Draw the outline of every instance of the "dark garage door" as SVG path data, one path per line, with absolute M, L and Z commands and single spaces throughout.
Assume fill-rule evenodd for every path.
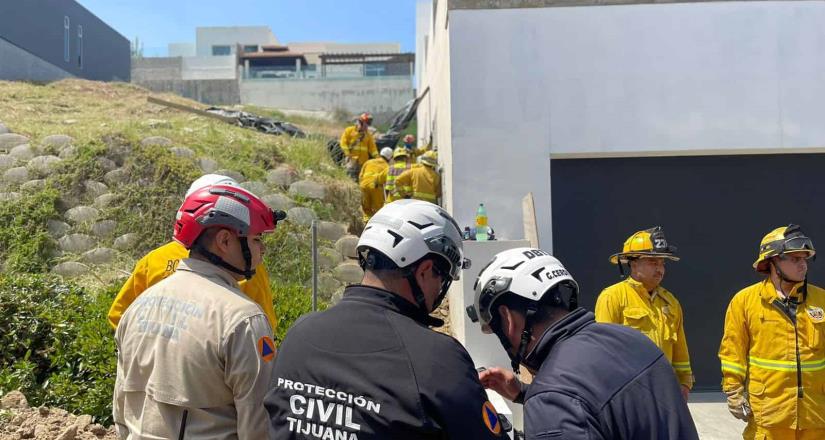
M 816 245 L 825 251 L 825 154 L 788 154 L 784 155 L 755 155 L 551 160 L 552 219 L 554 252 L 581 284 L 583 305 L 592 310 L 599 291 L 620 279 L 617 268 L 608 262 L 608 256 L 619 251 L 624 240 L 635 231 L 657 225 L 664 226 L 669 242 L 677 246 L 681 262 L 669 262 L 663 285 L 679 298 L 685 313 L 687 338 L 698 389 L 719 389 L 721 378 L 717 353 L 722 333 L 725 310 L 730 299 L 738 290 L 759 280 L 759 275 L 751 269 L 761 237 L 773 228 L 791 223 L 800 224 Z M 809 281 L 821 286 L 825 283 L 825 259 L 809 266 Z

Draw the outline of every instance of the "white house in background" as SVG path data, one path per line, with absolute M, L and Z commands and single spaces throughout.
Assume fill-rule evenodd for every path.
M 170 91 L 211 104 L 232 104 L 241 103 L 290 110 L 331 112 L 342 109 L 353 114 L 368 111 L 381 115 L 393 113 L 414 97 L 413 82 L 414 54 L 401 53 L 399 43 L 359 43 L 299 42 L 281 45 L 269 27 L 263 26 L 232 26 L 228 27 L 200 27 L 196 29 L 196 43 L 169 43 L 169 57 L 136 59 L 133 64 L 133 75 L 137 83 L 152 90 L 163 92 Z
M 825 1 L 698 1 L 670 2 L 638 0 L 424 0 L 417 5 L 418 90 L 430 89 L 418 110 L 418 134 L 421 140 L 432 139 L 443 167 L 444 204 L 462 226 L 471 225 L 478 203 L 484 202 L 498 237 L 523 239 L 522 199 L 529 191 L 534 195 L 540 245 L 559 257 L 582 285 L 582 303 L 591 308 L 600 290 L 618 279 L 618 271 L 606 261 L 633 231 L 662 224 L 670 241 L 677 245 L 683 260 L 670 266 L 665 285 L 678 296 L 685 311 L 687 335 L 698 389 L 719 389 L 720 378 L 717 352 L 726 304 L 733 293 L 757 279 L 751 267 L 761 237 L 775 227 L 798 222 L 809 235 L 825 243 L 825 208 L 822 175 L 825 165 Z M 811 265 L 810 279 L 825 283 L 825 266 Z
M 236 55 L 238 48 L 246 52 L 256 52 L 261 50 L 261 46 L 270 45 L 279 45 L 279 42 L 268 26 L 229 26 L 225 27 L 196 27 L 196 55 L 201 57 L 208 56 L 225 56 Z

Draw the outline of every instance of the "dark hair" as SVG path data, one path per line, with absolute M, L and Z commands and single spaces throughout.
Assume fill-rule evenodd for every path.
M 201 251 L 201 249 L 208 249 L 208 245 L 214 240 L 216 236 L 219 231 L 227 228 L 216 227 L 212 227 L 204 230 L 198 237 L 194 242 L 190 250 L 190 255 L 193 254 L 204 256 Z

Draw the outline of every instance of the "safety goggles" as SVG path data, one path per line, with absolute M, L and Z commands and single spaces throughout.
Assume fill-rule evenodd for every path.
M 464 258 L 462 253 L 454 241 L 443 235 L 442 236 L 434 237 L 426 241 L 426 245 L 430 251 L 445 258 L 450 265 L 449 271 L 446 275 L 453 281 L 460 280 L 460 274 L 462 269 L 469 269 L 471 266 L 471 260 Z
M 780 252 L 783 253 L 797 252 L 798 251 L 815 252 L 811 239 L 805 236 L 800 236 L 787 239 L 782 243 Z
M 496 276 L 489 279 L 480 292 L 478 299 L 478 310 L 473 306 L 468 306 L 465 311 L 472 322 L 478 322 L 481 317 L 485 322 L 489 322 L 492 318 L 490 309 L 494 301 L 501 295 L 509 291 L 510 286 L 513 278 Z

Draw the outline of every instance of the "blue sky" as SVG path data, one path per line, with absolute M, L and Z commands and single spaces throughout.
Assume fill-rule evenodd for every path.
M 196 26 L 268 25 L 281 43 L 297 41 L 370 42 L 400 42 L 403 51 L 414 51 L 415 31 L 415 0 L 77 0 L 85 7 L 130 40 L 137 36 L 143 41 L 146 55 L 166 55 L 167 44 L 171 42 L 194 42 Z

